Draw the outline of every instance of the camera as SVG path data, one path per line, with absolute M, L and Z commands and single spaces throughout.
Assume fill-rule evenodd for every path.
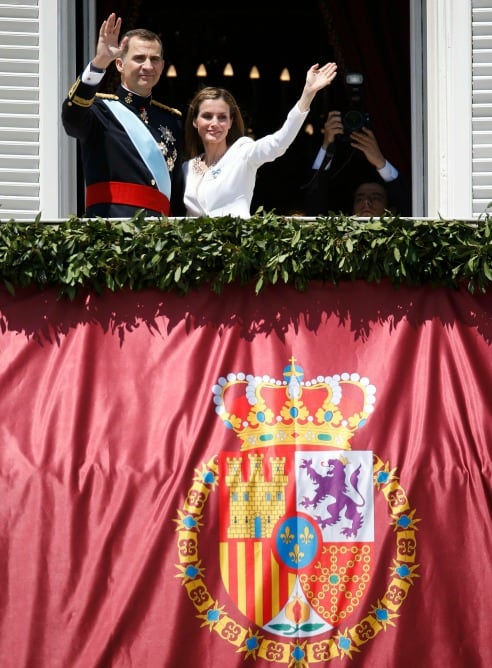
M 364 78 L 362 73 L 347 73 L 345 78 L 348 94 L 348 108 L 342 116 L 342 121 L 344 129 L 343 140 L 348 141 L 351 133 L 360 130 L 364 127 L 370 127 L 370 115 L 364 110 L 363 95 L 363 86 Z

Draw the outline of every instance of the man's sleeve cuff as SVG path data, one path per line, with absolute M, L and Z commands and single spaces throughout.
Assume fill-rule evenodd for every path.
M 106 71 L 94 67 L 90 62 L 85 69 L 81 76 L 81 81 L 86 84 L 95 86 L 99 85 L 103 78 Z
M 397 169 L 387 160 L 385 164 L 382 168 L 377 170 L 382 179 L 386 182 L 389 182 L 394 180 L 398 177 L 399 173 Z

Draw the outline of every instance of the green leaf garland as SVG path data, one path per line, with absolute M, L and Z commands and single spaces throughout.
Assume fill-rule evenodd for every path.
M 390 216 L 367 221 L 341 216 L 320 217 L 315 220 L 280 216 L 260 209 L 248 220 L 228 216 L 219 218 L 179 218 L 146 219 L 141 212 L 129 221 L 71 218 L 61 223 L 41 223 L 39 216 L 32 222 L 8 222 L 0 224 L 0 273 L 5 287 L 12 295 L 19 286 L 58 286 L 61 295 L 73 299 L 81 288 L 101 292 L 106 289 L 113 291 L 126 287 L 135 290 L 151 287 L 184 294 L 201 286 L 208 286 L 218 293 L 228 284 L 253 285 L 257 293 L 270 284 L 286 283 L 304 291 L 312 280 L 336 284 L 342 281 L 359 279 L 375 283 L 387 278 L 396 286 L 429 284 L 456 288 L 464 286 L 471 292 L 488 290 L 492 281 L 492 248 L 491 219 L 488 215 L 476 221 L 410 219 Z

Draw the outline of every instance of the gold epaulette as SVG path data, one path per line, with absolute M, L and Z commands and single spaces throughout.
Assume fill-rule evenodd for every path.
M 154 100 L 152 100 L 151 103 L 152 104 L 169 112 L 177 116 L 182 116 L 182 112 L 179 110 L 175 108 L 173 108 L 169 106 Z
M 96 93 L 96 97 L 104 99 L 110 99 L 117 100 L 119 99 L 117 95 L 113 94 L 105 93 L 98 93 L 100 92 Z

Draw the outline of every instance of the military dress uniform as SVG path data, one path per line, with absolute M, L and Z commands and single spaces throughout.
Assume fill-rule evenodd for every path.
M 127 90 L 120 85 L 114 94 L 97 94 L 97 86 L 84 83 L 79 76 L 62 105 L 62 122 L 67 134 L 79 140 L 86 188 L 86 205 L 85 216 L 111 218 L 131 217 L 142 208 L 147 216 L 183 215 L 183 180 L 181 164 L 183 134 L 181 112 L 156 101 L 150 96 L 145 98 Z M 111 111 L 105 100 L 118 101 L 141 119 L 151 133 L 160 148 L 171 179 L 171 201 L 160 192 L 153 174 L 130 137 L 122 122 Z

